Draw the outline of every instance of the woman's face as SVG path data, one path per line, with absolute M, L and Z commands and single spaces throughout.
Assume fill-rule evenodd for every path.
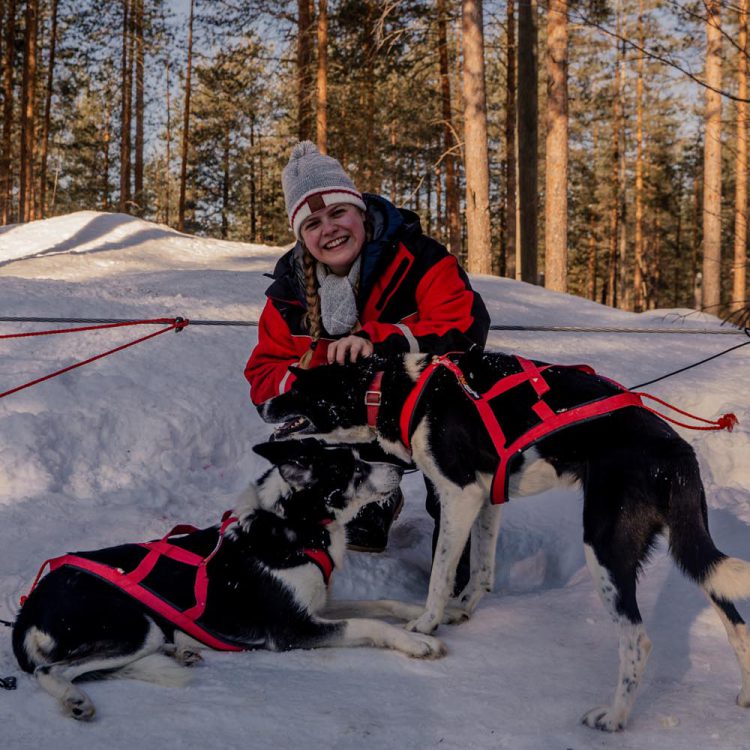
M 316 260 L 325 264 L 337 275 L 346 275 L 363 248 L 366 237 L 363 214 L 358 207 L 347 203 L 339 203 L 318 210 L 305 219 L 300 228 L 300 236 L 308 250 Z

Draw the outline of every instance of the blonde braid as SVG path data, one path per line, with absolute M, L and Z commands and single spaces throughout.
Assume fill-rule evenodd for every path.
M 317 284 L 315 270 L 316 261 L 307 248 L 303 245 L 303 254 L 302 258 L 305 281 L 305 294 L 307 310 L 304 318 L 312 339 L 311 348 L 301 357 L 299 365 L 302 369 L 307 369 L 321 335 L 321 323 L 320 300 Z

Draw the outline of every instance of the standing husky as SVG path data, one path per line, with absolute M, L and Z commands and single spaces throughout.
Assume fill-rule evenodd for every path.
M 122 675 L 174 685 L 185 683 L 186 666 L 199 659 L 198 649 L 204 644 L 229 650 L 372 646 L 395 649 L 415 658 L 435 658 L 444 654 L 443 644 L 432 636 L 409 634 L 400 628 L 372 619 L 325 619 L 320 615 L 326 604 L 328 579 L 332 568 L 341 565 L 345 549 L 344 525 L 365 503 L 382 500 L 399 484 L 400 472 L 390 463 L 366 463 L 350 448 L 330 448 L 314 440 L 265 443 L 254 448 L 275 466 L 248 489 L 239 508 L 222 524 L 151 544 L 159 559 L 143 582 L 147 599 L 155 591 L 160 599 L 179 603 L 177 619 L 200 603 L 203 611 L 187 629 L 200 643 L 165 618 L 162 606 L 153 608 L 89 571 L 65 563 L 42 578 L 23 605 L 13 630 L 13 649 L 21 668 L 33 673 L 42 687 L 59 700 L 65 712 L 80 721 L 94 718 L 94 703 L 73 681 L 88 675 Z M 140 567 L 147 557 L 144 545 L 126 545 L 77 555 L 77 559 L 108 563 L 121 575 Z M 206 601 L 197 603 L 198 579 L 195 574 L 185 587 L 185 572 L 175 564 L 193 556 L 202 560 L 207 574 Z M 380 613 L 404 619 L 414 616 L 414 607 L 394 605 L 377 607 Z M 356 602 L 335 611 L 356 612 Z
M 402 355 L 389 358 L 371 357 L 349 365 L 297 370 L 290 390 L 264 403 L 260 415 L 268 422 L 294 420 L 289 429 L 338 442 L 367 442 L 375 433 L 382 448 L 403 460 L 410 459 L 435 485 L 441 501 L 440 529 L 424 612 L 406 626 L 411 631 L 430 633 L 439 625 L 452 589 L 458 559 L 471 531 L 472 546 L 471 577 L 458 602 L 470 616 L 484 593 L 494 586 L 495 550 L 500 522 L 500 505 L 488 503 L 503 461 L 509 457 L 506 471 L 510 496 L 537 494 L 565 476 L 582 482 L 584 499 L 583 526 L 586 561 L 605 606 L 619 627 L 619 676 L 612 705 L 594 708 L 582 717 L 586 725 L 610 732 L 624 728 L 651 648 L 636 601 L 636 578 L 659 533 L 668 537 L 670 553 L 681 570 L 701 587 L 722 621 L 741 667 L 742 687 L 736 702 L 750 706 L 750 636 L 732 600 L 750 597 L 750 564 L 720 553 L 709 536 L 705 496 L 694 451 L 666 422 L 646 409 L 625 404 L 633 395 L 587 368 L 551 367 L 507 355 L 471 352 L 457 359 L 457 367 L 435 367 L 436 359 L 423 355 Z M 511 445 L 549 416 L 554 420 L 584 404 L 617 396 L 626 407 L 548 432 L 525 451 L 507 452 L 488 423 L 499 419 L 501 436 Z M 480 406 L 493 410 L 489 421 L 481 416 L 478 404 L 488 392 L 501 394 Z M 504 392 L 498 383 L 509 375 L 520 382 L 519 387 Z M 437 369 L 428 380 L 422 377 L 429 367 Z

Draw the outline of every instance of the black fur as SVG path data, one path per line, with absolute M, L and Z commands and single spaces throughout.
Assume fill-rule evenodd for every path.
M 206 608 L 198 623 L 212 635 L 246 649 L 267 648 L 278 650 L 324 646 L 375 645 L 400 649 L 413 656 L 441 656 L 443 646 L 434 639 L 418 641 L 392 626 L 365 620 L 324 620 L 317 614 L 326 601 L 326 584 L 322 573 L 303 551 L 309 549 L 325 550 L 339 563 L 345 547 L 343 524 L 364 502 L 384 500 L 397 485 L 401 472 L 393 465 L 366 463 L 351 448 L 332 448 L 312 439 L 256 445 L 256 451 L 275 465 L 247 492 L 246 505 L 236 510 L 239 521 L 228 529 L 223 544 L 207 566 L 210 584 Z M 36 675 L 43 687 L 58 698 L 67 712 L 79 719 L 92 719 L 95 710 L 88 697 L 71 683 L 85 673 L 139 669 L 152 654 L 168 651 L 184 664 L 195 662 L 200 645 L 185 637 L 159 615 L 111 584 L 86 571 L 63 566 L 43 577 L 22 607 L 13 630 L 13 649 L 21 668 Z M 194 570 L 163 557 L 146 579 L 151 589 L 162 593 L 182 609 L 193 605 Z M 145 555 L 142 546 L 125 545 L 81 554 L 86 557 L 132 570 Z M 205 557 L 215 548 L 220 534 L 218 525 L 171 539 L 172 543 Z
M 572 424 L 539 440 L 534 447 L 540 463 L 582 483 L 584 542 L 593 554 L 586 556 L 604 602 L 621 628 L 621 677 L 612 707 L 592 711 L 584 717 L 585 724 L 610 731 L 622 728 L 632 707 L 632 697 L 650 648 L 636 600 L 636 580 L 658 534 L 669 532 L 670 552 L 680 568 L 706 591 L 728 632 L 742 669 L 743 687 L 737 702 L 750 705 L 750 641 L 743 621 L 726 591 L 735 596 L 750 597 L 750 564 L 724 556 L 714 545 L 708 530 L 706 500 L 694 451 L 664 420 L 642 408 L 629 407 L 589 421 Z M 439 546 L 443 554 L 435 557 L 425 613 L 407 627 L 429 633 L 440 623 L 460 553 L 470 531 L 488 539 L 483 560 L 472 560 L 472 577 L 460 599 L 470 613 L 494 581 L 494 544 L 500 517 L 482 508 L 478 496 L 488 499 L 488 486 L 476 477 L 493 477 L 498 463 L 498 454 L 474 404 L 451 371 L 441 367 L 431 378 L 413 413 L 410 432 L 414 461 L 440 492 L 441 518 L 451 517 L 441 528 Z M 372 439 L 366 428 L 365 394 L 376 372 L 383 371 L 381 404 L 375 432 L 382 446 L 407 461 L 399 429 L 401 411 L 418 375 L 430 361 L 425 355 L 404 355 L 390 358 L 372 357 L 353 364 L 298 371 L 290 391 L 263 404 L 261 415 L 270 422 L 305 418 L 302 431 L 342 442 Z M 553 366 L 543 374 L 551 389 L 543 399 L 557 412 L 620 392 L 612 381 L 577 369 Z M 508 443 L 539 422 L 531 407 L 539 397 L 527 383 L 492 401 Z M 469 387 L 482 394 L 504 376 L 520 371 L 515 356 L 471 351 L 458 360 Z M 511 484 L 525 469 L 526 457 L 519 454 L 510 462 Z

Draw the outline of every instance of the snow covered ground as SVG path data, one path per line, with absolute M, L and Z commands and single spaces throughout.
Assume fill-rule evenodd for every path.
M 581 540 L 580 495 L 567 489 L 508 504 L 498 554 L 498 584 L 469 623 L 440 630 L 450 653 L 440 661 L 423 663 L 392 653 L 368 649 L 232 654 L 208 653 L 186 689 L 169 689 L 122 679 L 89 685 L 99 716 L 88 726 L 62 717 L 54 701 L 17 668 L 10 648 L 10 630 L 0 627 L 0 676 L 18 675 L 18 690 L 0 693 L 1 743 L 8 748 L 131 750 L 134 745 L 194 748 L 396 748 L 619 749 L 750 748 L 750 712 L 734 706 L 740 675 L 720 624 L 698 590 L 681 577 L 660 547 L 643 576 L 639 600 L 654 648 L 629 728 L 611 737 L 579 725 L 583 712 L 610 699 L 616 679 L 617 639 L 585 570 Z M 242 369 L 257 336 L 253 327 L 190 327 L 179 333 L 171 332 L 63 376 L 0 399 L 0 618 L 11 619 L 43 560 L 62 552 L 154 538 L 178 522 L 209 525 L 266 466 L 250 449 L 271 432 L 250 406 Z M 191 237 L 123 215 L 84 212 L 0 230 L 0 316 L 115 318 L 186 317 L 196 319 L 258 320 L 267 278 L 281 249 Z M 748 347 L 648 388 L 652 393 L 706 417 L 733 410 L 741 421 L 734 433 L 682 432 L 698 452 L 707 488 L 712 532 L 723 551 L 750 559 L 750 351 Z M 565 363 L 585 362 L 622 383 L 634 385 L 743 341 L 739 336 L 515 333 L 491 333 L 489 347 Z M 352 554 L 333 584 L 334 597 L 423 599 L 428 578 L 430 522 L 423 509 L 424 487 L 414 473 L 404 480 L 407 503 L 384 555 Z M 475 278 L 495 323 L 719 327 L 715 318 L 663 310 L 637 316 L 507 279 Z M 0 392 L 154 331 L 138 328 L 0 341 Z M 55 326 L 1 323 L 0 335 Z

